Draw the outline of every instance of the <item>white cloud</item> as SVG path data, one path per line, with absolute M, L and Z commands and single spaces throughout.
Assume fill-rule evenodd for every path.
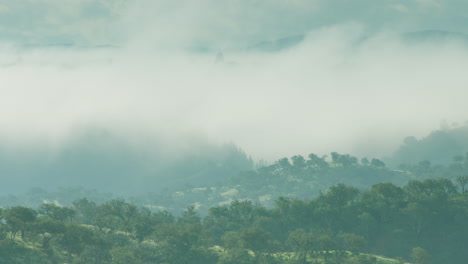
M 138 1 L 131 5 L 122 2 L 102 2 L 111 15 L 82 18 L 78 7 L 93 1 L 84 0 L 68 5 L 61 1 L 28 1 L 35 5 L 50 3 L 46 10 L 25 10 L 15 27 L 3 26 L 4 30 L 19 30 L 27 41 L 47 35 L 59 38 L 63 34 L 72 39 L 98 44 L 111 39 L 123 39 L 121 48 L 95 50 L 36 48 L 30 49 L 4 48 L 0 54 L 0 94 L 0 122 L 2 136 L 18 141 L 30 138 L 59 142 L 78 126 L 98 123 L 136 135 L 151 134 L 155 131 L 175 136 L 188 133 L 202 134 L 217 142 L 234 141 L 256 157 L 277 158 L 284 155 L 312 152 L 326 153 L 330 151 L 375 153 L 380 154 L 390 151 L 407 135 L 423 135 L 438 125 L 442 118 L 463 122 L 468 113 L 465 109 L 468 57 L 466 47 L 454 43 L 408 44 L 400 40 L 398 34 L 372 28 L 372 16 L 359 21 L 360 11 L 344 18 L 345 23 L 324 19 L 330 10 L 337 10 L 338 2 L 311 1 L 213 1 Z M 270 40 L 308 31 L 307 39 L 299 46 L 277 53 L 245 52 L 240 49 L 263 40 Z M 226 61 L 236 61 L 230 65 L 213 64 L 215 53 L 189 53 L 185 48 L 197 45 L 225 50 Z M 30 29 L 19 26 L 27 15 L 40 16 L 42 22 Z M 379 142 L 366 149 L 358 148 L 370 142 Z M 367 1 L 357 1 L 357 11 Z M 10 3 L 9 8 L 22 6 Z M 387 3 L 381 7 L 389 12 Z
M 313 152 L 325 153 L 331 151 L 371 153 L 380 154 L 390 151 L 407 135 L 421 136 L 437 126 L 442 118 L 464 122 L 468 113 L 465 106 L 468 79 L 464 71 L 468 66 L 468 50 L 455 44 L 404 44 L 397 35 L 382 33 L 366 39 L 366 29 L 358 24 L 346 24 L 311 32 L 304 43 L 292 49 L 277 53 L 225 53 L 226 60 L 237 60 L 236 66 L 213 64 L 215 54 L 201 55 L 159 50 L 124 50 L 120 49 L 96 51 L 58 50 L 39 50 L 21 53 L 22 62 L 14 66 L 0 69 L 1 94 L 0 105 L 2 134 L 21 140 L 25 138 L 45 138 L 50 141 L 60 140 L 79 125 L 98 124 L 125 131 L 138 137 L 156 132 L 177 135 L 188 133 L 200 134 L 220 143 L 234 141 L 256 157 L 276 158 L 283 155 Z M 362 144 L 379 141 L 379 146 L 362 150 Z

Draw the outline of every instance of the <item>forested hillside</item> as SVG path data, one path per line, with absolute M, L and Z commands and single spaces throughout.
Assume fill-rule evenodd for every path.
M 385 163 L 378 159 L 358 158 L 351 155 L 332 152 L 329 159 L 327 156 L 320 157 L 312 153 L 306 158 L 300 155 L 296 155 L 290 158 L 282 158 L 270 165 L 264 165 L 254 169 L 241 171 L 228 177 L 218 174 L 214 174 L 211 181 L 201 182 L 196 185 L 190 183 L 160 190 L 156 186 L 154 191 L 144 192 L 128 196 L 123 195 L 117 191 L 113 193 L 79 187 L 64 187 L 51 192 L 41 188 L 33 188 L 24 194 L 16 195 L 9 195 L 0 197 L 0 206 L 7 206 L 19 205 L 36 208 L 44 201 L 56 201 L 64 205 L 70 205 L 74 200 L 85 197 L 94 202 L 101 203 L 111 199 L 119 198 L 128 200 L 140 206 L 144 206 L 152 210 L 165 210 L 178 215 L 186 208 L 193 205 L 202 216 L 206 215 L 211 207 L 228 204 L 234 200 L 248 200 L 271 209 L 279 197 L 303 199 L 311 199 L 316 197 L 333 185 L 344 184 L 360 189 L 365 189 L 382 182 L 389 182 L 401 187 L 412 180 L 446 178 L 457 183 L 457 177 L 468 175 L 468 156 L 455 156 L 447 166 L 432 164 L 428 161 L 402 164 L 396 169 L 388 168 Z M 152 184 L 157 178 L 147 182 L 147 188 L 151 189 Z M 241 158 L 243 165 L 247 159 Z M 246 157 L 242 152 L 234 152 L 241 153 L 242 157 Z M 235 165 L 230 171 L 235 170 Z
M 398 166 L 402 164 L 410 164 L 422 162 L 429 162 L 435 165 L 450 165 L 455 157 L 457 161 L 463 161 L 465 154 L 468 153 L 468 125 L 466 124 L 461 126 L 457 124 L 450 126 L 445 122 L 439 130 L 432 131 L 430 134 L 422 138 L 418 139 L 412 136 L 406 137 L 403 143 L 398 150 L 394 153 L 392 157 L 388 159 L 388 163 L 393 166 Z
M 280 198 L 276 200 L 273 208 L 269 209 L 246 200 L 235 200 L 228 205 L 209 208 L 208 216 L 201 218 L 191 206 L 178 217 L 166 211 L 152 211 L 121 200 L 112 200 L 98 204 L 83 198 L 66 207 L 51 203 L 43 203 L 38 209 L 16 206 L 0 210 L 0 263 L 18 264 L 23 263 L 100 263 L 165 263 L 169 264 L 198 263 L 208 264 L 261 263 L 379 263 L 394 264 L 409 261 L 416 263 L 445 263 L 460 264 L 465 263 L 467 255 L 465 248 L 468 241 L 468 193 L 447 179 L 440 178 L 421 181 L 414 180 L 402 187 L 389 183 L 380 183 L 363 190 L 342 184 L 334 185 L 314 199 L 298 199 Z M 379 255 L 400 259 L 392 260 L 373 255 Z
M 454 156 L 449 166 L 435 165 L 425 161 L 414 164 L 402 164 L 399 170 L 390 169 L 379 159 L 358 158 L 351 155 L 332 152 L 329 157 L 311 154 L 306 158 L 300 155 L 281 159 L 270 165 L 260 166 L 256 169 L 243 171 L 216 186 L 196 187 L 188 185 L 184 188 L 144 194 L 123 199 L 117 198 L 112 194 L 78 188 L 64 188 L 51 193 L 39 188 L 32 189 L 25 195 L 2 197 L 4 207 L 0 211 L 0 263 L 168 263 L 216 263 L 220 264 L 279 263 L 295 264 L 370 263 L 392 264 L 410 262 L 425 264 L 463 263 L 467 256 L 464 246 L 468 243 L 468 186 L 468 156 Z
M 62 188 L 55 191 L 34 188 L 24 195 L 1 197 L 0 220 L 0 263 L 36 263 L 40 264 L 77 263 L 101 264 L 155 263 L 254 264 L 258 263 L 317 264 L 353 263 L 358 264 L 392 264 L 409 262 L 420 264 L 463 264 L 468 256 L 464 248 L 468 241 L 468 154 L 452 156 L 447 165 L 435 165 L 426 160 L 415 163 L 403 163 L 396 169 L 389 168 L 381 159 L 360 157 L 333 152 L 328 156 L 310 154 L 306 157 L 299 155 L 280 159 L 269 165 L 257 165 L 257 169 L 247 169 L 217 182 L 209 182 L 196 186 L 190 185 L 119 198 L 119 195 L 81 188 Z M 242 151 L 232 145 L 228 147 L 236 154 L 229 162 L 239 160 L 241 165 L 250 163 Z
M 78 131 L 61 142 L 59 147 L 54 148 L 44 143 L 31 143 L 25 146 L 18 143 L 12 143 L 0 136 L 0 172 L 4 184 L 0 186 L 0 194 L 14 194 L 21 193 L 30 188 L 40 188 L 47 192 L 62 187 L 82 187 L 89 190 L 95 189 L 101 192 L 111 192 L 123 195 L 131 195 L 153 191 L 159 191 L 169 188 L 180 188 L 186 185 L 203 185 L 219 183 L 236 174 L 241 170 L 248 170 L 253 168 L 253 161 L 239 148 L 233 144 L 215 144 L 199 137 L 181 137 L 176 141 L 171 141 L 169 136 L 153 135 L 154 138 L 147 136 L 140 135 L 134 138 L 129 136 L 124 133 L 100 127 L 89 126 Z

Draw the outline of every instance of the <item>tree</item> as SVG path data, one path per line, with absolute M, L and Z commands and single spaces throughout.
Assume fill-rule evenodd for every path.
M 347 250 L 353 253 L 353 254 L 357 254 L 363 250 L 367 243 L 366 239 L 364 237 L 354 234 L 346 234 L 342 236 Z
M 7 209 L 3 212 L 3 216 L 6 221 L 7 226 L 10 230 L 11 234 L 11 238 L 15 237 L 17 232 L 20 231 L 22 239 L 24 238 L 25 231 L 29 226 L 35 220 L 37 216 L 37 212 L 33 209 L 20 206 L 16 206 L 9 209 Z
M 68 224 L 65 229 L 65 231 L 60 241 L 60 246 L 68 252 L 70 260 L 73 253 L 74 254 L 79 255 L 83 251 L 87 245 L 92 245 L 95 241 L 95 237 L 93 232 L 90 228 L 86 227 L 76 224 Z
M 358 159 L 356 158 L 357 157 L 351 156 L 348 154 L 342 156 L 342 164 L 345 166 L 349 166 L 356 165 L 358 163 Z
M 365 157 L 361 159 L 361 163 L 366 166 L 370 165 L 369 164 L 369 162 L 368 158 Z
M 357 197 L 359 193 L 358 189 L 350 186 L 346 186 L 345 184 L 340 183 L 329 188 L 328 192 L 320 196 L 319 198 L 323 200 L 327 203 L 333 206 L 342 207 L 348 205 L 354 201 Z
M 335 163 L 341 163 L 341 155 L 339 153 L 335 152 L 331 152 L 332 162 Z
M 189 224 L 185 225 L 177 224 L 166 224 L 163 225 L 155 231 L 154 237 L 158 242 L 160 252 L 164 259 L 163 263 L 165 262 L 173 264 L 179 264 L 198 263 L 207 256 L 204 253 L 198 250 L 201 245 L 203 229 L 201 225 L 197 224 Z
M 33 226 L 33 230 L 38 234 L 42 235 L 42 247 L 45 248 L 49 248 L 49 242 L 53 239 L 57 237 L 59 235 L 64 233 L 66 229 L 65 225 L 64 223 L 60 221 L 42 218 L 39 218 L 38 220 L 34 222 Z
M 225 249 L 229 249 L 242 248 L 241 246 L 239 232 L 229 231 L 224 234 L 221 239 L 224 247 Z
M 78 217 L 80 222 L 86 224 L 92 224 L 98 212 L 97 211 L 97 207 L 95 203 L 90 201 L 86 198 L 82 198 L 73 202 L 73 207 L 77 213 L 77 217 Z
M 465 193 L 465 187 L 468 183 L 468 176 L 458 176 L 456 179 L 457 182 L 460 187 L 461 191 L 461 193 Z
M 183 225 L 192 224 L 200 224 L 201 220 L 200 216 L 198 214 L 195 209 L 195 206 L 192 205 L 185 210 L 184 211 L 181 217 L 180 216 L 177 220 L 179 224 L 185 224 Z
M 373 217 L 382 225 L 384 225 L 393 221 L 395 216 L 399 214 L 400 209 L 405 206 L 405 200 L 404 202 L 405 195 L 404 191 L 401 187 L 397 186 L 392 183 L 386 182 L 388 183 L 381 183 L 373 185 L 368 191 L 364 192 L 361 203 L 366 207 L 366 211 L 371 212 Z
M 139 215 L 132 224 L 133 224 L 133 228 L 135 237 L 138 241 L 138 242 L 142 242 L 144 240 L 149 236 L 152 234 L 156 227 L 155 219 L 150 216 L 146 215 Z
M 298 264 L 308 263 L 307 262 L 307 257 L 309 253 L 313 251 L 314 246 L 315 242 L 313 236 L 309 233 L 307 232 L 303 229 L 296 229 L 296 230 L 290 233 L 288 237 L 287 244 L 290 245 L 294 252 L 298 253 L 294 255 L 298 258 L 297 259 Z
M 104 227 L 112 229 L 120 229 L 124 231 L 131 231 L 131 221 L 139 215 L 138 207 L 133 204 L 126 203 L 124 200 L 112 200 L 100 205 L 97 209 L 98 213 L 95 219 L 95 224 L 99 226 L 100 228 Z
M 53 220 L 64 221 L 67 219 L 72 219 L 73 217 L 76 213 L 73 209 L 66 207 L 62 207 L 57 205 L 53 203 L 43 203 L 39 208 L 38 212 L 41 214 L 48 216 Z
M 249 226 L 254 222 L 255 214 L 256 216 L 255 207 L 250 200 L 238 201 L 240 200 L 236 200 L 232 202 L 231 203 L 228 209 L 229 214 L 231 221 L 232 221 L 239 227 L 244 227 Z
M 297 156 L 293 156 L 291 159 L 293 163 L 293 166 L 297 169 L 302 169 L 306 167 L 306 162 L 303 156 L 299 155 L 295 155 Z
M 267 233 L 262 230 L 258 228 L 248 228 L 238 231 L 240 232 L 239 236 L 240 242 L 240 244 L 243 248 L 252 250 L 256 255 L 260 253 L 265 251 L 268 247 L 269 240 L 271 240 L 272 239 L 271 234 Z
M 292 165 L 290 163 L 288 158 L 283 158 L 279 160 L 276 163 L 277 168 L 281 170 L 281 171 L 288 172 L 292 167 Z
M 431 262 L 432 258 L 432 257 L 427 251 L 420 247 L 415 247 L 417 248 L 413 248 L 412 251 L 411 256 L 415 263 L 418 264 L 426 264 Z
M 415 180 L 409 181 L 406 187 L 406 189 L 410 196 L 410 200 L 419 200 L 417 201 L 426 200 L 431 200 L 435 201 L 437 200 L 441 200 L 445 201 L 450 194 L 456 193 L 456 189 L 452 182 L 447 179 L 440 178 L 438 179 L 427 179 L 423 181 L 419 181 Z
M 312 153 L 308 155 L 309 159 L 307 162 L 306 162 L 309 167 L 318 170 L 327 169 L 329 166 L 328 162 L 326 162 L 325 158 L 326 156 L 321 157 L 321 158 L 319 157 L 315 154 Z
M 239 241 L 242 248 L 250 250 L 254 252 L 255 260 L 257 263 L 261 259 L 264 254 L 268 252 L 272 253 L 277 251 L 277 247 L 279 243 L 275 240 L 273 238 L 271 233 L 263 231 L 262 229 L 255 227 L 253 228 L 244 228 L 239 231 Z
M 321 250 L 325 251 L 325 263 L 328 263 L 329 255 L 330 255 L 330 251 L 335 249 L 337 248 L 337 244 L 335 240 L 329 235 L 323 235 L 318 238 L 318 243 Z
M 254 258 L 251 256 L 247 250 L 239 248 L 235 248 L 229 250 L 223 254 L 220 258 L 218 262 L 220 264 L 254 264 L 255 262 Z
M 139 259 L 136 254 L 135 250 L 133 248 L 123 247 L 115 247 L 111 249 L 112 263 L 117 264 L 123 264 L 138 263 Z
M 381 168 L 385 167 L 385 163 L 378 159 L 374 158 L 373 158 L 370 163 L 370 164 L 372 167 Z
M 332 157 L 332 161 L 335 163 L 340 164 L 345 167 L 348 167 L 357 164 L 358 160 L 357 158 L 347 154 L 342 155 L 336 152 L 332 152 L 331 155 Z
M 3 209 L 1 207 L 0 210 L 0 240 L 2 240 L 6 238 L 7 234 L 7 228 L 5 224 L 3 223 L 2 218 L 3 220 L 2 214 Z

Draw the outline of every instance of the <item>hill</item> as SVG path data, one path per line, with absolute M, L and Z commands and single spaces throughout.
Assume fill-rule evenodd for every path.
M 393 166 L 398 166 L 401 164 L 405 164 L 418 163 L 425 160 L 430 162 L 435 165 L 448 165 L 454 161 L 454 160 L 464 156 L 468 151 L 468 125 L 453 127 L 446 125 L 439 130 L 434 131 L 425 137 L 418 139 L 414 137 L 407 137 L 399 148 L 387 162 Z

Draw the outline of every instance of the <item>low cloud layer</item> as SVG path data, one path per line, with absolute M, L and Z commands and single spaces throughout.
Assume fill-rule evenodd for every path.
M 2 30 L 12 34 L 4 43 L 0 58 L 0 122 L 2 138 L 14 145 L 46 144 L 59 149 L 78 128 L 97 125 L 118 131 L 134 142 L 157 135 L 173 143 L 188 135 L 195 135 L 217 143 L 234 142 L 255 158 L 273 159 L 296 154 L 346 152 L 369 156 L 389 155 L 407 135 L 423 136 L 436 127 L 442 119 L 464 123 L 468 113 L 464 100 L 468 97 L 467 86 L 468 50 L 462 38 L 410 42 L 403 33 L 429 29 L 464 32 L 448 18 L 463 20 L 465 15 L 460 12 L 466 4 L 460 1 L 355 1 L 351 4 L 340 1 L 180 1 L 137 1 L 132 4 L 121 1 L 74 1 L 73 8 L 51 0 L 17 2 L 1 1 L 0 11 L 11 16 L 2 23 Z M 270 41 L 298 34 L 306 36 L 302 42 L 277 52 L 252 51 L 247 48 L 263 41 Z M 25 18 L 29 15 L 41 18 L 35 27 Z M 224 60 L 215 64 L 216 54 L 223 51 Z M 31 11 L 39 5 L 43 7 L 38 11 Z M 11 14 L 22 14 L 18 19 Z

